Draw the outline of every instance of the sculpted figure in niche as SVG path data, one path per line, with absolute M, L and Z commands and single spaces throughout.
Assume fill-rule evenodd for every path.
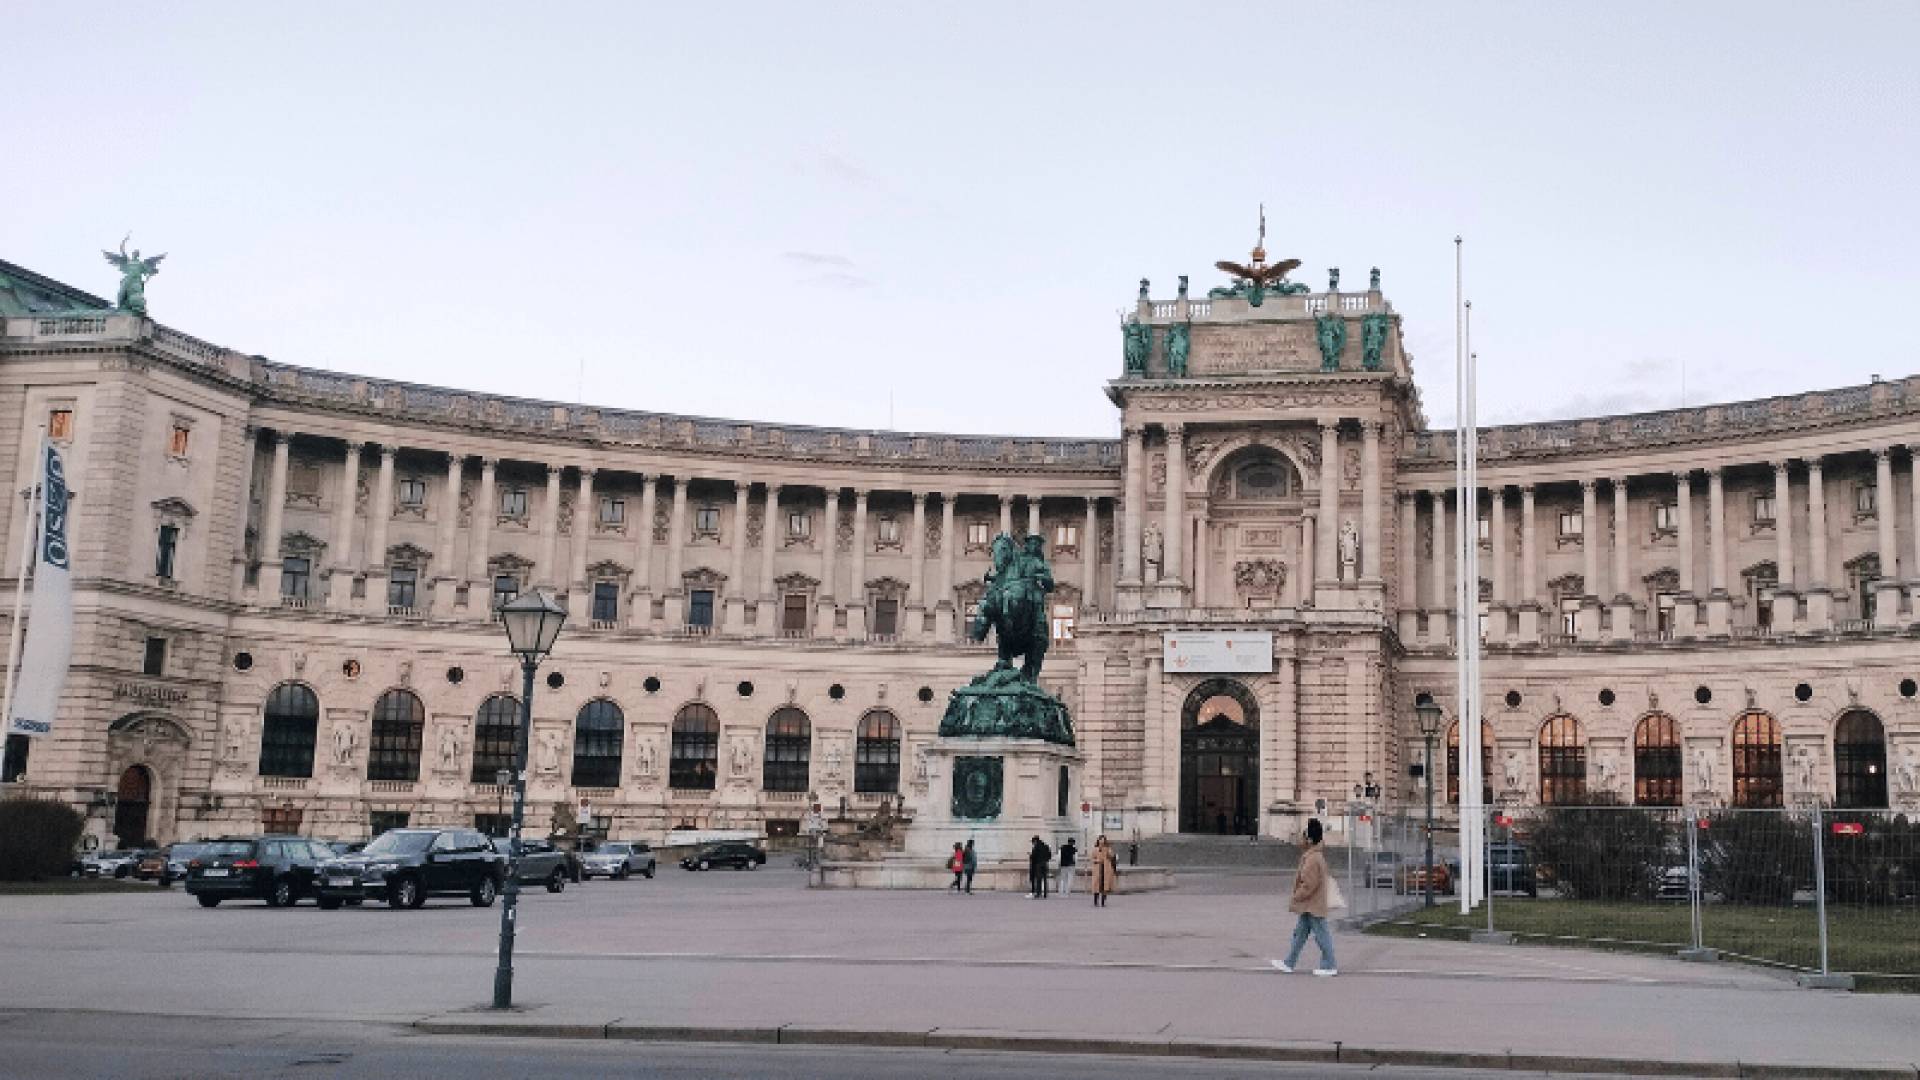
M 336 764 L 347 765 L 353 762 L 356 740 L 355 733 L 349 725 L 343 722 L 335 725 L 333 738 L 334 748 L 334 759 Z
M 453 771 L 456 767 L 459 755 L 459 740 L 454 730 L 450 727 L 442 727 L 438 745 L 439 764 L 442 770 Z
M 1358 562 L 1360 541 L 1358 530 L 1353 521 L 1349 519 L 1342 524 L 1338 544 L 1339 559 L 1341 564 L 1341 577 L 1345 580 L 1353 580 L 1357 575 L 1356 567 Z
M 1159 578 L 1163 557 L 1163 546 L 1161 534 L 1158 525 L 1150 522 L 1144 529 L 1142 545 L 1142 555 L 1149 577 L 1155 579 Z
M 1711 748 L 1703 746 L 1697 749 L 1695 755 L 1695 769 L 1700 791 L 1707 792 L 1714 792 L 1716 756 Z
M 542 737 L 540 749 L 540 768 L 542 772 L 550 774 L 559 773 L 561 766 L 560 762 L 561 752 L 561 738 L 558 733 L 550 731 Z
M 1503 779 L 1507 790 L 1516 792 L 1522 790 L 1524 781 L 1523 766 L 1519 752 L 1515 750 L 1508 750 L 1505 755 L 1503 766 Z
M 1902 749 L 1901 763 L 1896 771 L 1899 782 L 1898 789 L 1903 793 L 1910 796 L 1920 795 L 1920 750 L 1911 744 Z
M 655 747 L 653 741 L 645 738 L 639 740 L 637 751 L 637 766 L 638 776 L 647 777 L 654 775 L 655 761 Z
M 751 748 L 745 740 L 737 740 L 733 743 L 732 752 L 732 774 L 737 777 L 743 777 L 747 775 L 751 765 Z

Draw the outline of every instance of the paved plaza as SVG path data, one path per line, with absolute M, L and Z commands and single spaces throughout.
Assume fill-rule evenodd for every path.
M 420 911 L 284 909 L 236 903 L 205 911 L 178 890 L 74 896 L 10 896 L 0 903 L 0 966 L 10 1009 L 374 1023 L 472 1035 L 504 1021 L 536 1034 L 807 1042 L 845 1037 L 880 1044 L 1128 1048 L 1155 1055 L 1230 1044 L 1357 1060 L 1367 1051 L 1429 1065 L 1545 1055 L 1561 1062 L 1697 1062 L 1705 1075 L 1738 1062 L 1914 1068 L 1920 997 L 1804 992 L 1773 973 L 1735 965 L 1691 965 L 1660 957 L 1341 935 L 1338 979 L 1278 975 L 1266 965 L 1286 928 L 1278 874 L 1184 875 L 1173 891 L 1118 897 L 1103 911 L 1079 897 L 1035 901 L 1016 894 L 810 891 L 801 873 L 775 865 L 757 872 L 691 874 L 667 868 L 656 881 L 595 882 L 523 900 L 515 1014 L 478 1010 L 490 993 L 499 912 L 441 900 Z

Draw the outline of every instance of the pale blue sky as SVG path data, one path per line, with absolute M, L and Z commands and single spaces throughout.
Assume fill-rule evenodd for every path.
M 291 363 L 560 400 L 602 404 L 773 421 L 1039 434 L 1110 434 L 1116 420 L 1099 387 L 1121 364 L 1116 317 L 1146 275 L 1161 297 L 1187 272 L 1198 290 L 1219 283 L 1213 260 L 1243 257 L 1264 199 L 1273 256 L 1304 259 L 1299 278 L 1321 288 L 1330 265 L 1356 283 L 1376 264 L 1405 323 L 1431 420 L 1452 420 L 1452 236 L 1466 235 L 1485 423 L 1676 405 L 1683 360 L 1692 403 L 1841 385 L 1917 372 L 1920 3 L 1348 4 L 838 5 L 10 5 L 6 119 L 0 134 L 0 257 L 111 296 L 114 275 L 97 254 L 131 228 L 136 246 L 171 253 L 148 298 L 161 321 L 218 343 Z

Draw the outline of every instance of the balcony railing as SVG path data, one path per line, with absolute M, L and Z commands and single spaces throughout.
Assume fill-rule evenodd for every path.
M 590 628 L 594 630 L 615 630 L 619 628 L 618 620 L 608 619 L 592 619 L 590 622 Z
M 300 595 L 287 595 L 283 594 L 280 598 L 280 607 L 284 609 L 303 610 L 318 607 L 317 603 L 306 596 Z
M 398 794 L 409 795 L 414 794 L 418 786 L 416 782 L 389 780 L 375 780 L 369 782 L 368 788 L 371 793 L 380 794 Z
M 262 788 L 278 790 L 305 790 L 311 781 L 307 778 L 270 776 L 261 777 Z
M 389 604 L 387 608 L 387 613 L 390 617 L 407 618 L 421 618 L 423 614 L 422 610 L 416 606 Z

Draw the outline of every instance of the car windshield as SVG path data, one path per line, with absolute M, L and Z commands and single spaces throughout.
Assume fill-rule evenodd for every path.
M 624 843 L 608 843 L 603 845 L 599 848 L 597 853 L 609 855 L 623 855 L 629 852 L 630 846 Z
M 205 850 L 201 853 L 202 857 L 210 858 L 229 857 L 238 857 L 250 854 L 252 849 L 251 841 L 224 841 L 208 844 Z
M 416 854 L 424 851 L 431 845 L 435 834 L 427 832 L 409 832 L 391 831 L 380 836 L 363 849 L 362 853 L 368 855 L 391 855 Z
M 200 855 L 205 849 L 206 845 L 198 844 L 178 844 L 169 849 L 169 857 L 179 859 L 189 859 Z

